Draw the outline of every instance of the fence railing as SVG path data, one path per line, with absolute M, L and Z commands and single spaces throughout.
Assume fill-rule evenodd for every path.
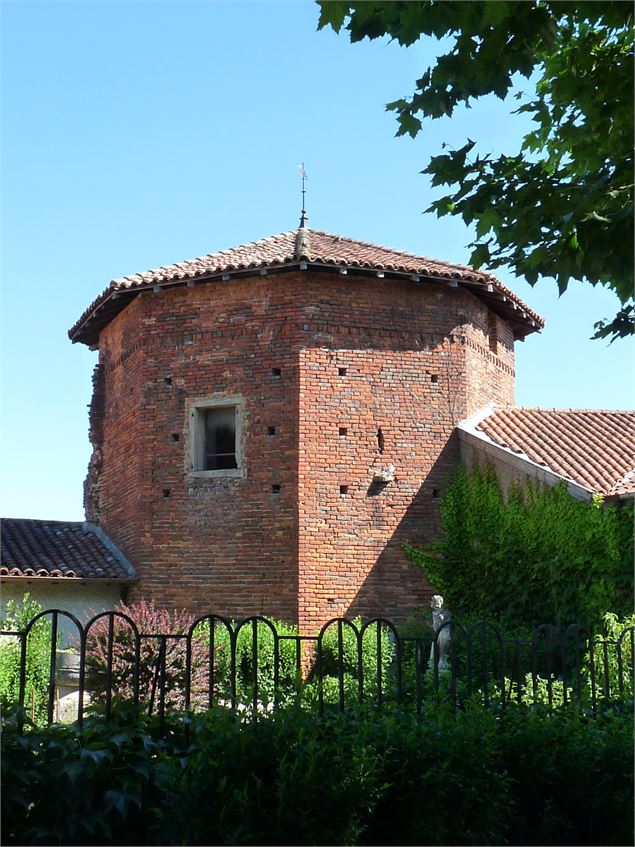
M 467 626 L 456 620 L 448 621 L 436 632 L 401 635 L 393 622 L 378 617 L 359 625 L 347 618 L 333 618 L 314 636 L 280 633 L 272 622 L 259 615 L 237 622 L 212 614 L 200 617 L 183 633 L 141 633 L 132 618 L 116 610 L 97 614 L 84 625 L 69 612 L 53 608 L 36 615 L 22 631 L 0 631 L 1 692 L 5 718 L 16 713 L 21 726 L 28 717 L 42 725 L 70 719 L 82 724 L 88 704 L 100 704 L 109 718 L 115 696 L 129 701 L 164 720 L 167 714 L 201 712 L 217 705 L 257 716 L 293 699 L 320 712 L 370 702 L 380 707 L 390 701 L 421 714 L 426 702 L 444 700 L 458 708 L 474 697 L 485 705 L 505 708 L 512 702 L 543 703 L 552 708 L 575 702 L 595 714 L 600 706 L 633 697 L 635 627 L 626 628 L 616 639 L 595 638 L 578 625 L 561 628 L 546 624 L 537 627 L 529 638 L 505 638 L 494 623 L 483 621 Z M 72 649 L 60 649 L 62 629 L 67 643 L 71 632 Z

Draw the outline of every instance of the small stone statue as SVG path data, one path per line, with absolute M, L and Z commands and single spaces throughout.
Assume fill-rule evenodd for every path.
M 432 618 L 432 624 L 435 634 L 439 633 L 437 638 L 439 659 L 438 664 L 439 672 L 448 671 L 448 654 L 451 637 L 451 627 L 447 626 L 442 629 L 443 624 L 451 620 L 451 612 L 444 608 L 444 598 L 437 594 L 432 596 L 431 600 Z M 435 659 L 435 648 L 434 641 L 431 645 L 428 669 L 433 671 Z

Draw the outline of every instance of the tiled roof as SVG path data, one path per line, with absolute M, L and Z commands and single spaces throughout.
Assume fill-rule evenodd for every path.
M 525 408 L 511 408 L 493 412 L 476 425 L 475 429 L 489 437 L 495 444 L 526 456 L 534 462 L 592 492 L 607 495 L 626 495 L 635 493 L 635 411 L 620 411 Z
M 229 274 L 249 274 L 264 269 L 289 269 L 303 262 L 309 266 L 358 269 L 362 272 L 381 272 L 386 274 L 415 275 L 424 279 L 454 280 L 463 285 L 470 285 L 475 293 L 514 324 L 520 337 L 543 328 L 544 320 L 492 274 L 463 265 L 432 259 L 354 239 L 306 228 L 301 228 L 216 253 L 165 266 L 113 280 L 85 311 L 68 333 L 72 340 L 91 344 L 97 341 L 99 332 L 129 300 L 141 290 L 159 285 L 183 284 L 190 280 L 201 280 Z
M 68 578 L 97 580 L 134 580 L 134 572 L 128 563 L 97 527 L 79 522 L 68 522 L 22 519 L 3 519 L 0 555 L 0 577 Z

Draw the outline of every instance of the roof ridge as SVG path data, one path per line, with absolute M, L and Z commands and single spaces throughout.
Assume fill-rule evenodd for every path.
M 635 480 L 635 467 L 634 467 L 619 478 L 612 487 L 610 493 L 613 494 L 616 490 L 630 482 L 631 480 Z
M 275 240 L 287 236 L 295 236 L 299 230 L 298 229 L 286 231 L 245 243 L 223 250 L 217 251 L 200 256 L 188 261 L 195 261 L 202 259 L 235 252 L 239 250 L 274 241 Z M 183 264 L 180 260 L 177 264 Z
M 46 525 L 57 524 L 83 526 L 86 521 L 65 521 L 56 519 L 52 520 L 35 518 L 24 518 L 4 517 L 0 517 L 0 522 L 6 522 L 10 521 L 15 522 L 17 521 L 35 523 Z

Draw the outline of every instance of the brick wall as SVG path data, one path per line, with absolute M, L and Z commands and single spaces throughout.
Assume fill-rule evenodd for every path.
M 85 506 L 87 519 L 101 524 L 117 546 L 124 551 L 131 561 L 139 561 L 142 554 L 141 541 L 145 527 L 143 475 L 145 464 L 145 435 L 142 427 L 143 405 L 143 391 L 145 383 L 145 348 L 146 339 L 143 323 L 143 302 L 138 298 L 130 304 L 126 310 L 115 318 L 102 336 L 99 363 L 94 374 L 93 398 L 90 409 L 90 436 L 93 443 L 93 452 L 85 485 Z
M 459 456 L 454 424 L 487 402 L 513 403 L 513 345 L 509 328 L 500 318 L 494 325 L 487 309 L 468 291 L 439 284 L 403 282 L 311 271 L 286 273 L 143 292 L 107 326 L 100 336 L 100 364 L 91 427 L 97 461 L 91 463 L 88 509 L 136 567 L 140 581 L 135 594 L 151 595 L 161 604 L 238 616 L 260 612 L 298 622 L 310 630 L 336 614 L 377 614 L 400 619 L 425 604 L 431 590 L 421 572 L 407 561 L 400 542 L 424 543 L 438 533 L 438 503 Z M 190 476 L 190 415 L 193 402 L 210 395 L 240 395 L 244 406 L 244 477 L 203 479 Z M 373 474 L 389 465 L 395 465 L 395 481 L 384 486 L 373 484 Z
M 290 335 L 293 325 L 272 278 L 141 293 L 100 335 L 100 357 L 107 385 L 103 431 L 102 466 L 99 482 L 99 514 L 102 527 L 132 560 L 141 581 L 129 596 L 152 595 L 158 603 L 205 612 L 241 615 L 263 612 L 291 620 L 297 616 L 297 545 L 295 485 L 297 477 L 297 360 Z M 245 478 L 196 479 L 188 476 L 191 403 L 214 392 L 242 396 L 245 408 L 244 422 Z M 143 344 L 133 355 L 122 361 L 121 339 L 135 324 Z M 272 376 L 272 366 L 280 367 L 281 377 Z M 276 436 L 268 436 L 268 426 L 275 426 Z M 280 485 L 280 493 L 272 492 L 272 485 Z
M 300 357 L 299 614 L 301 622 L 309 628 L 335 615 L 382 615 L 400 619 L 427 604 L 432 589 L 402 551 L 402 541 L 425 544 L 439 533 L 439 500 L 458 459 L 458 443 L 453 431 L 457 422 L 474 411 L 474 404 L 513 402 L 513 344 L 499 344 L 498 355 L 492 353 L 482 327 L 487 325 L 487 309 L 467 291 L 439 285 L 367 279 L 357 281 L 329 276 L 305 286 L 305 330 Z M 373 474 L 391 465 L 395 467 L 395 481 L 385 485 L 373 483 Z M 383 452 L 377 439 L 380 428 Z
M 501 405 L 514 405 L 515 400 L 514 385 L 514 340 L 511 328 L 507 323 L 488 309 L 472 295 L 461 311 L 465 326 L 466 347 L 467 397 L 466 411 L 468 415 L 473 415 L 488 404 Z

